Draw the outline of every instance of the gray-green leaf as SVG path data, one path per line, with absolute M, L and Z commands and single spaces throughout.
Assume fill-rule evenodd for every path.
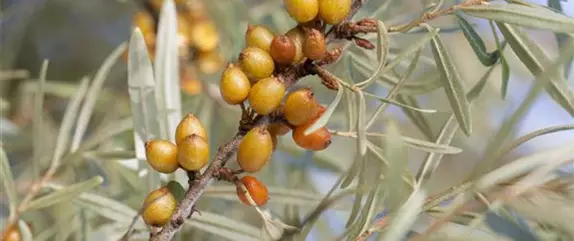
M 77 197 L 84 192 L 88 191 L 98 186 L 103 182 L 103 178 L 100 175 L 86 181 L 71 185 L 62 189 L 46 195 L 36 199 L 32 201 L 26 206 L 25 206 L 24 210 L 31 210 L 43 208 L 59 203 L 63 202 L 68 201 Z
M 453 62 L 442 41 L 440 36 L 435 36 L 431 41 L 432 49 L 437 66 L 442 76 L 443 85 L 453 111 L 462 131 L 468 136 L 472 134 L 471 115 L 469 105 L 462 82 L 461 78 L 456 67 Z
M 476 55 L 480 61 L 484 66 L 490 66 L 496 63 L 500 56 L 500 54 L 498 50 L 493 51 L 492 53 L 488 53 L 485 45 L 483 40 L 470 23 L 467 22 L 461 15 L 458 10 L 456 13 L 457 24 L 458 23 L 465 37 L 469 43 Z
M 9 161 L 3 148 L 0 146 L 0 179 L 2 182 L 4 188 L 4 192 L 5 192 L 8 199 L 10 209 L 10 213 L 14 213 L 16 211 L 15 209 L 18 202 L 16 192 L 13 176 L 9 163 Z
M 472 16 L 488 19 L 496 21 L 528 27 L 550 30 L 554 32 L 574 33 L 574 19 L 558 13 L 549 10 L 544 8 L 537 8 L 514 4 L 489 4 L 485 5 L 479 5 L 459 7 L 457 8 Z

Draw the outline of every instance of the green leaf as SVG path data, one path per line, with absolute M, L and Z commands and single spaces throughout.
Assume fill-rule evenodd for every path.
M 57 191 L 38 198 L 32 201 L 26 206 L 22 210 L 33 210 L 47 207 L 63 202 L 69 201 L 77 197 L 81 194 L 101 185 L 104 179 L 100 176 L 97 176 L 89 180 L 75 184 L 69 186 Z
M 366 132 L 365 117 L 366 113 L 366 101 L 364 95 L 362 91 L 357 92 L 359 99 L 358 115 L 356 127 L 357 131 L 357 150 L 360 155 L 363 156 L 366 154 L 367 148 L 366 141 L 367 137 Z
M 127 227 L 131 222 L 133 217 L 137 215 L 137 211 L 124 204 L 119 201 L 98 195 L 90 193 L 83 193 L 78 198 L 74 200 L 74 203 L 83 208 L 91 211 L 101 216 L 119 223 L 124 225 Z M 146 226 L 141 219 L 136 225 L 136 227 L 143 228 Z M 64 187 L 53 186 L 55 190 L 63 189 Z
M 519 30 L 507 24 L 497 23 L 498 27 L 518 57 L 535 76 L 537 76 L 546 71 L 551 62 L 549 58 L 540 47 L 525 34 Z M 557 71 L 556 71 L 550 75 L 550 82 L 546 86 L 546 90 L 553 99 L 559 104 L 572 116 L 574 116 L 574 92 L 566 79 Z
M 467 136 L 470 136 L 472 132 L 471 115 L 469 108 L 469 104 L 465 94 L 462 81 L 457 69 L 453 62 L 442 41 L 440 36 L 436 36 L 430 41 L 437 66 L 441 74 L 444 88 L 449 101 L 460 127 Z
M 432 109 L 424 109 L 412 106 L 405 104 L 403 104 L 398 101 L 394 101 L 394 100 L 378 96 L 370 93 L 364 92 L 364 95 L 367 96 L 378 99 L 380 101 L 385 103 L 390 104 L 410 110 L 415 112 L 430 113 L 436 113 L 437 111 L 438 110 Z
M 337 107 L 342 97 L 344 89 L 341 85 L 339 88 L 336 95 L 334 99 L 329 105 L 323 115 L 313 124 L 304 131 L 304 134 L 307 135 L 312 133 L 318 130 L 326 125 L 330 119 Z
M 247 224 L 229 218 L 221 215 L 206 211 L 202 211 L 200 215 L 195 216 L 191 219 L 186 220 L 185 224 L 198 229 L 226 238 L 230 240 L 251 240 L 256 241 L 260 240 L 260 230 L 257 228 Z
M 21 239 L 23 241 L 31 241 L 33 240 L 33 236 L 29 226 L 23 220 L 19 220 L 18 223 Z
M 38 88 L 34 96 L 34 105 L 33 128 L 33 139 L 32 168 L 34 177 L 39 176 L 40 174 L 40 164 L 42 163 L 42 159 L 44 155 L 43 151 L 43 147 L 44 127 L 43 129 L 44 101 L 45 90 L 46 76 L 47 74 L 49 61 L 45 59 L 42 63 L 39 81 Z
M 404 113 L 409 119 L 424 135 L 429 140 L 433 139 L 434 135 L 431 127 L 428 120 L 425 115 L 418 111 L 415 111 L 411 109 L 402 107 L 401 109 Z M 418 102 L 414 96 L 406 95 L 402 95 L 400 94 L 396 96 L 396 100 L 401 104 L 411 106 L 415 108 L 420 108 Z
M 490 66 L 496 63 L 500 56 L 499 51 L 497 50 L 490 53 L 487 52 L 485 44 L 480 36 L 475 30 L 471 24 L 470 24 L 461 16 L 460 11 L 456 11 L 455 14 L 458 23 L 465 37 L 469 43 L 477 57 L 484 66 Z
M 115 63 L 119 59 L 126 48 L 126 44 L 122 43 L 106 58 L 104 62 L 98 70 L 95 75 L 93 79 L 92 85 L 90 87 L 88 92 L 85 97 L 83 105 L 80 111 L 72 141 L 70 148 L 71 152 L 74 152 L 78 149 L 86 131 L 97 100 L 99 96 L 100 92 L 107 77 Z
M 426 192 L 421 190 L 415 190 L 414 192 L 404 205 L 396 212 L 397 214 L 392 220 L 388 228 L 380 240 L 385 241 L 393 241 L 402 240 L 408 232 L 412 229 L 412 226 L 418 217 L 420 212 L 422 211 L 422 207 L 426 198 Z
M 170 192 L 176 199 L 179 203 L 185 196 L 185 190 L 182 185 L 178 182 L 174 180 L 170 180 L 172 181 L 169 181 L 167 185 L 166 185 Z
M 551 134 L 557 132 L 570 130 L 574 130 L 574 125 L 560 125 L 558 126 L 554 126 L 541 129 L 534 131 L 522 136 L 516 140 L 511 143 L 507 145 L 501 150 L 499 156 L 498 154 L 498 158 L 502 157 L 503 156 L 519 146 L 524 143 L 537 137 L 544 135 Z
M 18 203 L 18 198 L 16 192 L 13 176 L 11 169 L 10 164 L 3 147 L 0 146 L 0 179 L 2 182 L 4 188 L 3 193 L 4 191 L 8 199 L 9 208 L 11 214 L 15 214 L 13 213 L 16 212 L 16 207 Z
M 377 67 L 371 76 L 365 80 L 354 85 L 362 89 L 367 87 L 371 85 L 377 78 L 380 74 L 386 62 L 389 49 L 389 39 L 387 30 L 385 25 L 382 21 L 378 20 L 377 25 L 379 31 L 377 35 L 377 59 L 378 63 Z
M 558 13 L 549 10 L 544 8 L 537 8 L 514 4 L 501 4 L 489 3 L 491 4 L 456 7 L 459 9 L 470 15 L 475 17 L 493 20 L 499 22 L 507 23 L 527 27 L 549 30 L 555 32 L 570 33 L 574 33 L 574 19 Z
M 404 173 L 408 168 L 408 158 L 406 149 L 402 139 L 398 125 L 393 119 L 387 123 L 387 137 L 384 141 L 384 151 L 385 159 L 389 162 L 384 175 L 385 204 L 388 211 L 393 212 L 397 211 L 402 204 L 403 204 L 410 194 L 410 190 L 407 190 L 402 179 Z
M 417 187 L 423 185 L 432 175 L 438 167 L 442 159 L 443 155 L 438 153 L 429 153 L 423 162 L 415 177 L 417 183 Z M 453 112 L 445 122 L 438 135 L 435 142 L 437 144 L 449 145 L 453 138 L 455 134 L 458 129 L 458 124 L 455 120 L 455 116 Z M 469 100 L 469 104 L 472 104 L 477 97 L 479 96 L 496 65 L 489 68 L 481 78 L 466 95 L 467 99 Z
M 502 82 L 501 87 L 501 91 L 502 97 L 504 100 L 508 91 L 508 85 L 510 77 L 510 69 L 507 61 L 505 57 L 503 56 L 502 55 L 500 59 L 501 65 L 501 70 L 502 74 L 501 79 Z
M 155 59 L 154 63 L 155 85 L 155 93 L 157 107 L 160 114 L 155 117 L 159 123 L 160 131 L 158 138 L 175 141 L 175 131 L 178 124 L 181 119 L 181 97 L 179 63 L 178 26 L 176 7 L 174 1 L 165 1 L 159 14 L 159 20 L 157 32 L 157 38 Z

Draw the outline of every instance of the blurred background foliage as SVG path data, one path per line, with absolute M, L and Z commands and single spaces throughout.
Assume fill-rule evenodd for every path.
M 128 40 L 131 33 L 132 16 L 141 6 L 137 1 L 107 0 L 74 1 L 70 0 L 3 0 L 1 21 L 1 124 L 2 144 L 14 176 L 18 196 L 24 196 L 30 186 L 49 165 L 67 104 L 79 88 L 83 76 L 93 78 L 107 56 L 120 44 Z M 103 176 L 103 184 L 80 198 L 26 213 L 23 217 L 36 240 L 112 240 L 121 237 L 147 192 L 142 176 L 136 169 L 127 85 L 127 64 L 121 59 L 110 69 L 96 103 L 78 153 L 66 156 L 50 185 L 55 188 L 89 180 L 98 175 Z M 356 140 L 346 137 L 334 136 L 332 144 L 327 150 L 315 153 L 300 150 L 287 135 L 280 138 L 279 147 L 272 160 L 257 176 L 271 188 L 271 199 L 267 207 L 287 224 L 296 225 L 311 212 L 342 174 L 353 164 Z M 455 155 L 445 155 L 440 165 L 424 188 L 432 196 L 465 181 L 482 157 L 489 140 L 525 97 L 533 79 L 532 75 L 510 49 L 506 48 L 505 53 L 511 72 L 507 98 L 501 99 L 501 67 L 495 67 L 472 110 L 473 135 L 468 137 L 459 132 L 450 144 L 465 151 Z M 177 240 L 249 240 L 258 238 L 261 220 L 255 211 L 238 202 L 234 188 L 226 184 L 217 184 L 208 190 L 197 206 L 204 213 L 188 225 Z M 227 0 L 223 1 L 204 1 L 207 13 L 215 22 L 221 37 L 220 49 L 225 62 L 235 59 L 244 45 L 244 34 L 248 24 L 264 24 L 279 34 L 296 25 L 283 10 L 280 0 Z M 232 136 L 237 127 L 240 112 L 213 99 L 220 76 L 219 72 L 208 74 L 200 72 L 198 79 L 208 87 L 198 95 L 182 95 L 183 113 L 191 112 L 197 115 L 209 130 L 211 150 L 215 150 Z M 452 111 L 443 90 L 437 89 L 415 95 L 420 107 L 438 110 L 432 114 L 423 114 L 433 133 L 422 133 L 400 107 L 390 106 L 369 131 L 382 133 L 391 119 L 398 120 L 402 135 L 429 141 L 429 135 L 435 136 Z M 452 15 L 429 22 L 432 26 L 441 28 L 441 36 L 460 71 L 465 86 L 473 86 L 487 70 L 479 61 L 458 27 Z M 527 133 L 547 127 L 574 123 L 570 115 L 543 92 L 513 129 L 509 139 L 515 139 Z M 431 1 L 409 0 L 369 0 L 355 19 L 369 16 L 386 4 L 388 9 L 376 13 L 376 18 L 392 25 L 415 20 Z M 332 240 L 345 232 L 345 223 L 354 200 L 348 197 L 323 214 L 306 240 Z M 574 143 L 574 136 L 570 130 L 539 137 L 521 146 L 502 159 L 508 161 L 563 143 Z M 437 72 L 430 47 L 426 47 L 411 81 L 427 81 Z M 548 31 L 528 30 L 532 37 L 554 60 L 560 52 L 554 33 Z M 424 35 L 424 31 L 390 35 L 390 54 L 391 58 Z M 340 76 L 358 81 L 367 77 L 371 71 L 359 71 L 340 61 L 327 69 Z M 327 106 L 336 94 L 322 87 L 316 76 L 305 77 L 297 86 L 311 85 L 320 101 Z M 328 125 L 330 129 L 347 131 L 349 123 L 344 100 Z M 487 21 L 468 18 L 480 33 L 490 51 L 497 48 Z M 41 66 L 44 59 L 49 60 L 44 88 L 45 94 L 40 113 L 35 109 L 38 102 L 34 99 L 39 83 Z M 408 159 L 411 172 L 415 174 L 427 153 L 409 148 Z M 347 52 L 364 59 L 365 63 L 376 65 L 376 54 L 351 46 Z M 0 213 L 4 220 L 8 216 L 8 197 L 2 191 Z M 374 85 L 368 90 L 380 96 L 387 95 L 388 86 Z M 574 2 L 560 1 L 567 15 L 574 16 Z M 367 113 L 373 113 L 379 103 L 367 98 Z M 409 62 L 398 66 L 396 70 L 401 77 Z M 567 82 L 574 87 L 574 79 L 571 74 Z M 444 6 L 454 5 L 459 1 L 447 1 Z M 109 198 L 100 202 L 89 202 L 102 197 Z M 178 181 L 185 182 L 180 172 Z M 144 232 L 139 238 L 147 238 Z

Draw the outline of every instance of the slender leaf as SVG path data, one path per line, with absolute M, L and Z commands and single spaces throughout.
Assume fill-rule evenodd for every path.
M 424 135 L 429 140 L 433 139 L 434 135 L 432 129 L 426 116 L 421 113 L 422 112 L 412 110 L 408 108 L 402 107 L 402 110 L 409 119 Z M 411 106 L 420 110 L 420 106 L 414 96 L 406 95 L 402 95 L 400 94 L 396 96 L 396 100 L 401 104 Z
M 409 137 L 405 136 L 401 136 L 400 139 L 404 142 L 405 146 L 427 152 L 431 152 L 445 154 L 457 154 L 463 151 L 459 148 L 447 145 L 439 144 L 431 142 Z M 367 133 L 366 135 L 369 137 L 382 137 L 387 139 L 391 138 L 387 134 L 375 133 Z M 346 136 L 348 137 L 357 138 L 357 134 L 352 132 L 350 133 L 339 134 L 335 130 L 333 133 L 336 135 Z
M 95 177 L 86 181 L 71 185 L 55 192 L 46 195 L 38 198 L 32 201 L 26 206 L 25 206 L 24 210 L 33 210 L 43 208 L 63 202 L 70 201 L 70 200 L 78 197 L 82 193 L 90 190 L 98 186 L 100 186 L 104 179 L 100 176 Z
M 569 40 L 569 39 L 568 35 L 561 33 L 555 33 L 555 37 L 558 45 L 558 49 L 565 49 L 568 44 Z M 560 3 L 560 0 L 547 0 L 548 4 L 547 4 L 549 8 L 560 13 L 564 12 Z M 569 68 L 574 60 L 573 56 L 565 65 L 565 73 L 566 78 L 568 78 L 570 73 L 570 68 Z M 572 43 L 569 44 L 574 44 L 574 42 Z M 569 38 L 572 39 L 572 37 Z
M 498 50 L 491 52 L 493 53 L 488 53 L 484 42 L 481 37 L 471 25 L 467 21 L 467 20 L 462 17 L 459 11 L 455 11 L 455 15 L 458 23 L 465 37 L 469 43 L 477 57 L 484 66 L 490 66 L 494 64 L 499 60 L 500 54 Z
M 10 164 L 3 147 L 0 146 L 0 179 L 2 182 L 4 189 L 3 189 L 8 199 L 9 209 L 12 216 L 16 211 L 16 206 L 18 203 L 18 198 L 16 192 L 16 188 L 14 182 L 13 175 L 11 169 Z
M 471 115 L 468 101 L 465 92 L 461 78 L 455 65 L 443 43 L 440 36 L 435 36 L 431 41 L 432 50 L 439 70 L 441 74 L 444 88 L 458 123 L 462 131 L 468 136 L 472 133 Z
M 519 30 L 507 24 L 497 23 L 498 27 L 518 57 L 535 76 L 547 71 L 551 61 L 541 48 L 525 34 Z M 546 90 L 552 98 L 566 110 L 572 116 L 574 116 L 574 91 L 561 74 L 557 71 L 548 77 L 550 77 L 550 83 L 546 86 Z M 567 56 L 568 60 L 572 56 Z
M 435 172 L 439 165 L 443 155 L 436 153 L 429 153 L 421 166 L 418 171 L 416 175 L 417 187 L 423 185 L 432 175 Z M 455 120 L 455 116 L 453 112 L 445 122 L 438 135 L 435 142 L 446 145 L 450 144 L 455 134 L 458 129 L 457 126 L 458 124 Z M 466 95 L 469 101 L 469 103 L 471 106 L 475 99 L 479 96 L 496 65 L 489 68 L 481 78 Z
M 457 8 L 472 16 L 493 20 L 499 22 L 534 28 L 549 30 L 555 32 L 574 33 L 574 19 L 558 13 L 542 8 L 537 8 L 514 4 L 501 4 L 491 3 L 491 4 L 467 6 L 459 7 Z
M 485 223 L 495 232 L 504 236 L 511 238 L 516 241 L 539 241 L 540 239 L 536 237 L 533 233 L 528 230 L 526 230 L 505 218 L 502 217 L 491 211 L 489 211 L 486 215 Z
M 304 131 L 304 134 L 307 135 L 312 133 L 318 130 L 326 125 L 330 119 L 337 107 L 342 97 L 344 89 L 341 85 L 339 88 L 336 95 L 334 99 L 329 105 L 326 110 L 320 118 L 313 124 Z
M 561 126 L 556 126 L 544 128 L 533 132 L 531 132 L 519 138 L 511 143 L 507 145 L 501 150 L 499 155 L 498 158 L 508 153 L 515 148 L 528 141 L 540 136 L 566 130 L 574 130 L 574 125 L 559 125 Z
M 398 125 L 395 121 L 390 121 L 387 125 L 386 131 L 388 136 L 384 141 L 385 159 L 389 161 L 389 163 L 384 174 L 385 191 L 385 206 L 389 212 L 396 212 L 409 196 L 410 190 L 406 190 L 402 179 L 404 171 L 408 169 L 408 159 L 407 152 L 403 143 Z
M 24 241 L 32 241 L 33 239 L 32 231 L 31 230 L 29 226 L 23 220 L 19 220 L 18 223 L 20 234 L 21 240 Z
M 187 225 L 200 229 L 231 240 L 259 240 L 260 230 L 252 226 L 229 218 L 221 215 L 209 212 L 203 211 L 201 215 L 194 216 L 194 217 L 186 222 Z
M 166 0 L 163 5 L 160 13 L 159 20 L 156 56 L 154 68 L 155 72 L 155 79 L 157 83 L 155 86 L 155 93 L 159 112 L 163 113 L 155 117 L 159 119 L 160 127 L 160 138 L 174 141 L 175 137 L 174 133 L 178 123 L 181 119 L 181 96 L 179 71 L 178 36 L 178 25 L 176 8 L 173 0 Z
M 435 113 L 438 111 L 434 109 L 424 109 L 415 107 L 400 103 L 400 102 L 389 99 L 365 92 L 364 91 L 364 95 L 367 96 L 378 99 L 379 100 L 388 104 L 391 104 L 406 109 L 417 112 L 428 113 Z
M 361 88 L 365 88 L 371 85 L 377 78 L 380 74 L 386 62 L 389 49 L 389 39 L 387 30 L 385 25 L 382 21 L 378 20 L 377 25 L 379 31 L 377 35 L 377 59 L 378 63 L 377 67 L 371 76 L 365 80 L 354 85 Z
M 79 147 L 84 135 L 86 131 L 97 100 L 104 83 L 115 62 L 119 59 L 126 48 L 126 44 L 122 43 L 106 58 L 104 62 L 98 70 L 94 76 L 93 81 L 85 98 L 84 103 L 80 111 L 72 141 L 70 148 L 71 152 L 75 152 Z
M 411 230 L 413 225 L 422 209 L 422 207 L 426 198 L 426 192 L 422 190 L 416 190 L 402 207 L 397 211 L 397 215 L 393 218 L 391 223 L 387 231 L 383 235 L 381 241 L 392 241 L 403 240 L 406 234 Z
M 86 209 L 104 217 L 124 225 L 127 227 L 131 222 L 133 217 L 137 215 L 137 211 L 122 203 L 118 201 L 109 198 L 94 194 L 88 193 L 83 193 L 78 198 L 74 200 L 74 203 L 85 209 Z M 136 224 L 136 228 L 142 228 L 146 226 L 141 220 Z M 52 187 L 57 189 L 64 188 L 62 187 Z
M 144 146 L 145 141 L 155 138 L 160 138 L 160 127 L 157 117 L 159 114 L 156 103 L 155 88 L 156 83 L 154 79 L 152 67 L 145 41 L 142 33 L 137 27 L 133 32 L 130 41 L 128 55 L 128 78 L 129 92 L 131 103 L 131 109 L 134 131 L 134 147 L 138 161 L 138 167 L 139 171 L 146 171 L 148 172 L 145 192 L 149 192 L 159 186 L 159 177 L 146 162 L 146 158 Z
M 357 124 L 356 123 L 357 135 L 357 150 L 361 156 L 365 155 L 367 150 L 366 141 L 367 137 L 366 132 L 365 120 L 366 110 L 366 101 L 364 95 L 362 91 L 358 92 L 359 101 Z
M 34 96 L 34 107 L 33 130 L 33 159 L 32 168 L 34 177 L 39 176 L 40 174 L 40 169 L 41 161 L 44 155 L 43 150 L 45 149 L 43 141 L 44 133 L 43 123 L 44 107 L 44 101 L 46 77 L 47 74 L 49 61 L 48 60 L 44 60 L 41 67 L 38 88 Z

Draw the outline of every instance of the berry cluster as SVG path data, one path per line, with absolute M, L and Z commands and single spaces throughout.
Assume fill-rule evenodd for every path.
M 188 94 L 193 95 L 201 92 L 201 83 L 198 79 L 196 68 L 203 73 L 213 73 L 222 67 L 223 58 L 217 47 L 219 43 L 219 36 L 215 24 L 205 14 L 206 10 L 201 2 L 196 0 L 175 0 L 176 8 L 178 12 L 177 23 L 178 44 L 180 61 L 180 84 L 183 91 Z M 137 27 L 141 30 L 145 40 L 151 60 L 153 61 L 155 55 L 158 15 L 164 0 L 150 0 L 145 2 L 146 10 L 141 10 L 136 12 L 133 18 L 133 28 Z M 124 56 L 127 60 L 127 51 Z
M 209 157 L 209 146 L 207 142 L 207 133 L 201 122 L 192 114 L 188 114 L 181 120 L 176 129 L 175 138 L 175 144 L 168 140 L 156 139 L 147 141 L 145 144 L 146 158 L 149 165 L 158 172 L 167 174 L 175 172 L 179 167 L 187 171 L 198 171 L 208 163 Z M 161 226 L 168 222 L 176 207 L 177 201 L 171 192 L 166 187 L 162 187 L 151 192 L 144 201 L 145 208 L 142 214 L 144 220 L 148 225 L 157 226 Z

